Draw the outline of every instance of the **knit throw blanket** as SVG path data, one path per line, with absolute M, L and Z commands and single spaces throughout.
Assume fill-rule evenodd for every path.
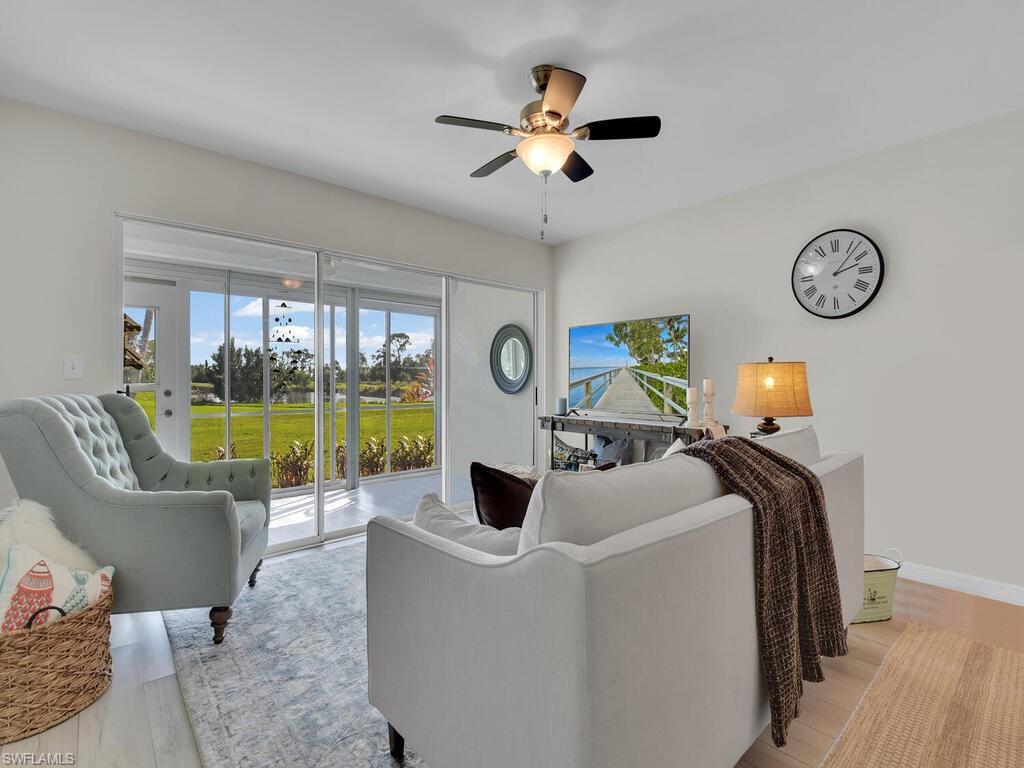
M 748 500 L 753 505 L 756 619 L 761 666 L 768 690 L 773 740 L 776 746 L 784 746 L 789 725 L 798 714 L 803 680 L 822 682 L 821 656 L 838 656 L 847 654 L 846 631 L 842 615 L 839 586 L 823 491 L 817 476 L 802 464 L 746 438 L 728 437 L 718 440 L 704 440 L 686 447 L 685 453 L 708 462 L 728 489 Z

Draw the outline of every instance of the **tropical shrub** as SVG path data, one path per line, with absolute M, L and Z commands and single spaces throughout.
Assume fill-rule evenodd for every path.
M 345 441 L 340 441 L 336 446 L 334 459 L 335 463 L 336 475 L 337 479 L 343 479 L 346 477 L 347 461 L 347 447 Z
M 386 444 L 384 440 L 379 440 L 375 438 L 369 438 L 366 442 L 366 446 L 360 453 L 360 476 L 370 476 L 384 473 L 386 469 Z
M 224 447 L 222 446 L 217 446 L 217 460 L 224 460 L 228 457 Z M 237 447 L 235 443 L 232 443 L 230 453 L 230 459 L 238 459 L 238 454 Z
M 283 453 L 271 452 L 272 471 L 275 488 L 286 488 L 310 484 L 313 480 L 314 458 L 315 450 L 313 441 L 304 441 L 294 440 Z
M 397 443 L 392 445 L 391 470 L 396 471 L 425 468 L 433 466 L 435 460 L 434 441 L 432 436 L 417 435 L 416 437 L 402 436 Z

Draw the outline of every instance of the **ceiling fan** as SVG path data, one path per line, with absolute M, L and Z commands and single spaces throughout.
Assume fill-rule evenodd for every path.
M 629 117 L 594 121 L 568 131 L 569 115 L 585 84 L 587 78 L 576 72 L 546 64 L 533 67 L 530 74 L 531 85 L 541 98 L 527 104 L 520 112 L 520 128 L 500 123 L 446 115 L 437 116 L 436 123 L 496 131 L 521 139 L 516 147 L 496 157 L 470 174 L 474 178 L 485 177 L 519 157 L 533 173 L 546 177 L 560 170 L 574 183 L 593 175 L 593 169 L 575 150 L 575 141 L 617 140 L 655 137 L 660 133 L 661 121 L 659 116 Z

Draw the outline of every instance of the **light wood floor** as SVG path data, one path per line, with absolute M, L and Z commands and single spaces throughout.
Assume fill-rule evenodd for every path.
M 768 728 L 738 763 L 736 768 L 813 768 L 821 762 L 859 702 L 889 648 L 896 640 L 908 622 L 916 622 L 978 640 L 1024 652 L 1024 608 L 906 580 L 900 579 L 897 586 L 893 621 L 850 626 L 849 656 L 825 660 L 825 681 L 821 683 L 805 683 L 800 716 L 790 727 L 788 745 L 781 749 L 774 748 Z
M 169 644 L 161 613 L 120 614 L 112 618 L 113 679 L 110 689 L 94 704 L 78 715 L 41 734 L 3 747 L 0 751 L 2 755 L 22 753 L 60 755 L 69 753 L 75 755 L 74 765 L 85 768 L 198 768 L 201 763 L 176 676 Z
M 98 702 L 74 718 L 38 736 L 1 748 L 0 753 L 75 753 L 80 768 L 191 768 L 201 763 L 180 692 L 162 619 L 159 613 L 114 616 L 112 634 L 114 676 L 111 688 Z M 813 768 L 819 764 L 863 695 L 885 654 L 910 620 L 1024 652 L 1024 608 L 901 579 L 897 588 L 894 619 L 890 622 L 851 626 L 849 656 L 825 661 L 827 681 L 819 684 L 806 683 L 801 716 L 790 728 L 788 745 L 781 750 L 773 747 L 767 729 L 738 763 L 736 768 Z

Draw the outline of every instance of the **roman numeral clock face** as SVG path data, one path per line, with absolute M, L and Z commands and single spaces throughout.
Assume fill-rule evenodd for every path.
M 795 261 L 792 272 L 792 288 L 798 303 L 809 312 L 820 317 L 832 319 L 847 317 L 865 308 L 878 293 L 884 274 L 884 260 L 876 244 L 867 236 L 852 230 L 834 230 L 818 236 L 804 247 Z

